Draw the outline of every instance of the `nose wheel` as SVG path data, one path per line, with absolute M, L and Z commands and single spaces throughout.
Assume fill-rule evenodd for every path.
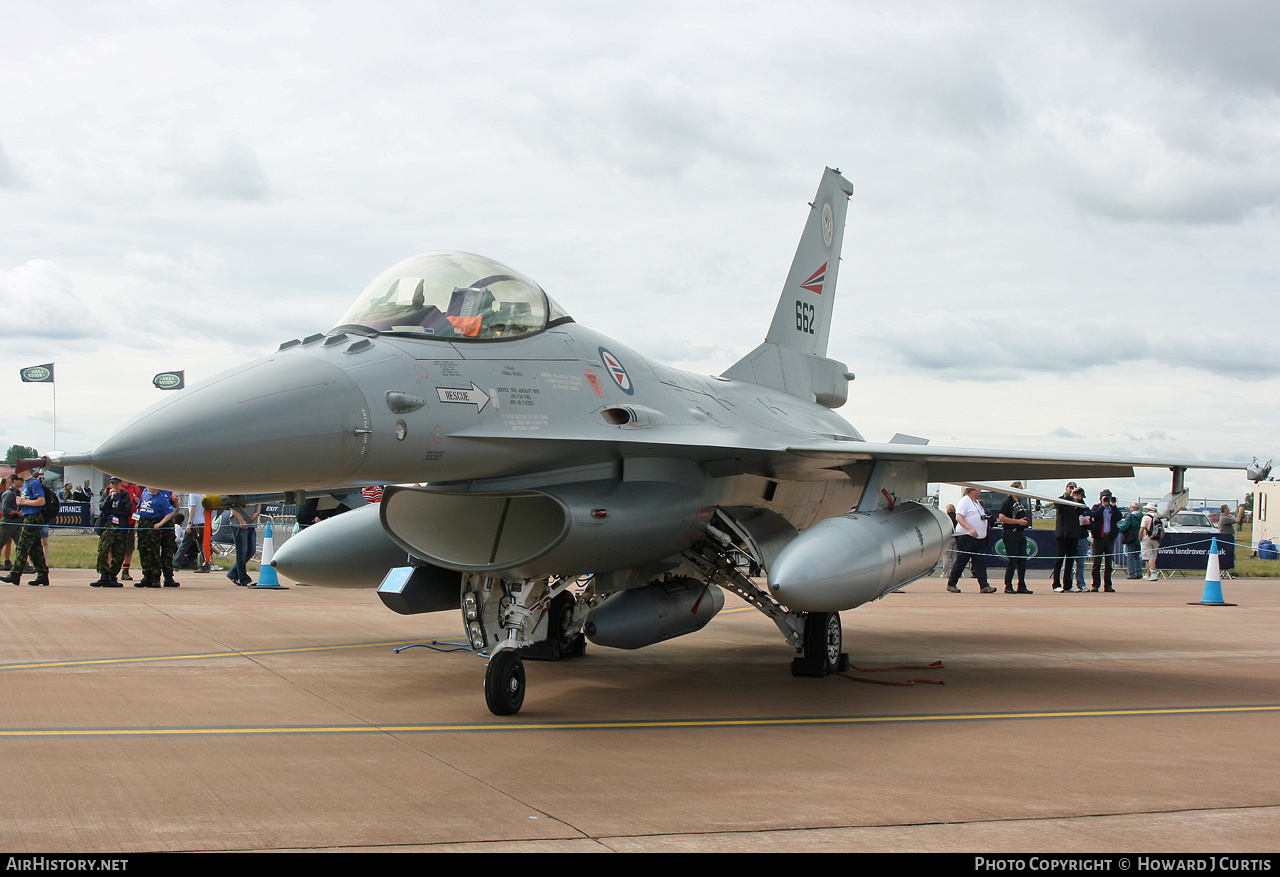
M 848 655 L 842 652 L 842 625 L 838 613 L 808 613 L 805 619 L 803 642 L 803 656 L 792 659 L 792 676 L 805 677 L 820 677 L 848 669 Z
M 500 716 L 513 715 L 521 709 L 524 699 L 526 683 L 523 661 L 514 650 L 506 649 L 495 654 L 488 663 L 485 679 L 485 693 L 487 706 L 492 713 Z

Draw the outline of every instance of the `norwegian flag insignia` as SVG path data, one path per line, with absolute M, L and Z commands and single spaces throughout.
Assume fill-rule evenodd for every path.
M 825 273 L 827 269 L 827 263 L 823 263 L 823 265 L 801 284 L 802 288 L 813 292 L 817 294 L 821 294 L 823 290 L 823 284 L 825 280 Z

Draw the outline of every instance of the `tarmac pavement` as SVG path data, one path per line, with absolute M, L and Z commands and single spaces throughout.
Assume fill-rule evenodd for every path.
M 373 591 L 295 587 L 277 591 L 237 588 L 220 575 L 181 574 L 178 589 L 89 589 L 92 572 L 55 570 L 48 588 L 0 588 L 0 756 L 4 761 L 0 848 L 10 851 L 287 850 L 775 851 L 1272 852 L 1280 845 L 1280 795 L 1275 755 L 1280 719 L 1280 579 L 1233 580 L 1223 584 L 1232 607 L 1192 607 L 1204 584 L 1190 577 L 1154 583 L 1117 580 L 1118 593 L 1054 594 L 1045 579 L 1033 580 L 1034 595 L 979 594 L 967 578 L 956 596 L 935 576 L 844 616 L 845 648 L 855 666 L 910 668 L 804 680 L 789 675 L 790 650 L 768 619 L 729 596 L 725 611 L 702 632 L 632 653 L 590 646 L 584 658 L 555 663 L 525 662 L 530 686 L 522 713 L 497 719 L 484 708 L 484 661 L 465 651 L 393 650 L 393 644 L 462 639 L 456 613 L 403 617 L 384 608 Z

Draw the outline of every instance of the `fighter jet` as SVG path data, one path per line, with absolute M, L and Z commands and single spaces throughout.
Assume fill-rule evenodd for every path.
M 573 658 L 586 643 L 633 650 L 703 628 L 722 607 L 726 589 L 770 617 L 795 652 L 793 673 L 820 677 L 847 665 L 839 615 L 931 572 L 951 542 L 952 523 L 925 499 L 927 482 L 1131 476 L 1135 465 L 1170 468 L 1174 478 L 1166 509 L 1186 501 L 1182 481 L 1186 468 L 1247 468 L 1236 462 L 1110 458 L 932 446 L 907 437 L 872 444 L 832 410 L 846 403 L 849 368 L 827 356 L 850 183 L 830 167 L 823 174 L 765 340 L 720 376 L 696 375 L 662 365 L 577 322 L 532 279 L 488 258 L 440 250 L 402 260 L 375 277 L 330 330 L 282 343 L 277 351 L 176 393 L 134 418 L 92 453 L 68 459 L 141 483 L 214 494 L 286 493 L 293 499 L 387 484 L 382 501 L 314 525 L 284 543 L 273 562 L 288 577 L 314 585 L 377 587 L 386 605 L 401 613 L 459 610 L 469 646 L 489 658 L 484 695 L 492 713 L 514 715 L 525 699 L 524 659 Z

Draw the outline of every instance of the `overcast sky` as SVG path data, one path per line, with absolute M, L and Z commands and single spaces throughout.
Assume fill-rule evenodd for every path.
M 56 361 L 59 448 L 88 451 L 161 393 L 149 384 L 156 371 L 184 368 L 191 382 L 272 350 L 282 341 L 330 328 L 364 284 L 395 260 L 430 249 L 482 252 L 534 278 L 577 319 L 673 365 L 718 374 L 763 338 L 824 164 L 841 168 L 853 184 L 830 354 L 858 375 L 842 414 L 871 441 L 906 432 L 943 444 L 1242 460 L 1276 453 L 1280 405 L 1276 294 L 1280 289 L 1280 8 L 1275 2 L 870 3 L 327 2 L 0 2 L 0 300 L 6 313 L 0 367 L 9 398 L 0 441 L 52 449 L 51 388 L 17 381 L 19 367 Z M 1190 472 L 1193 496 L 1243 497 L 1244 476 Z M 1114 486 L 1120 495 L 1164 493 L 1166 474 Z

